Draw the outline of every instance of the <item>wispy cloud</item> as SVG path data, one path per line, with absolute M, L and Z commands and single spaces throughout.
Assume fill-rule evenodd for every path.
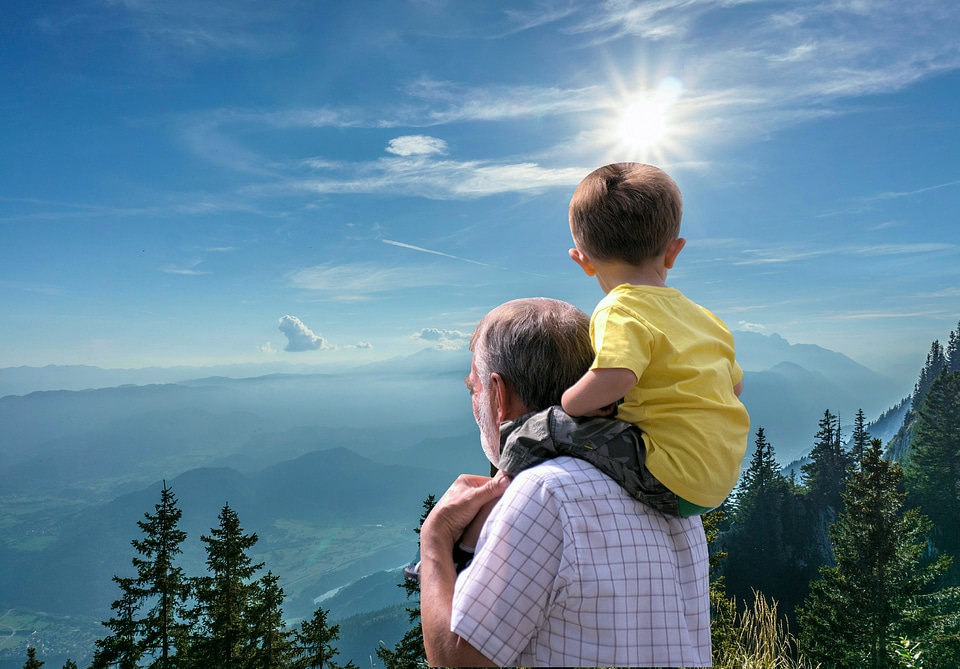
M 326 174 L 258 187 L 263 192 L 280 189 L 329 194 L 388 193 L 417 196 L 439 200 L 471 199 L 503 193 L 536 193 L 559 187 L 567 188 L 578 183 L 589 170 L 582 167 L 551 168 L 533 162 L 487 161 L 458 161 L 450 159 L 435 160 L 430 156 L 388 157 L 373 161 L 343 166 Z
M 36 26 L 47 35 L 56 36 L 75 30 L 102 33 L 128 33 L 154 48 L 168 46 L 170 57 L 232 51 L 267 54 L 290 49 L 295 43 L 288 13 L 296 5 L 285 0 L 270 3 L 238 2 L 225 3 L 208 0 L 104 0 L 95 6 L 96 12 L 78 3 L 36 19 Z
M 64 289 L 58 287 L 30 282 L 0 280 L 0 287 L 10 289 L 52 296 L 57 296 L 65 294 Z
M 887 192 L 863 198 L 865 201 L 880 200 L 887 200 L 904 198 L 918 195 L 941 189 L 960 185 L 960 179 L 910 191 L 898 192 Z
M 178 265 L 169 264 L 160 269 L 165 273 L 183 275 L 201 275 L 208 274 L 211 272 L 196 269 L 202 262 L 202 258 L 194 258 L 186 262 Z
M 319 294 L 324 298 L 335 301 L 354 301 L 367 299 L 373 295 L 406 289 L 437 285 L 449 285 L 453 277 L 436 267 L 418 267 L 414 266 L 394 267 L 384 267 L 381 263 L 361 262 L 350 264 L 338 264 L 330 263 L 307 268 L 293 272 L 287 276 L 288 283 L 293 287 Z
M 790 263 L 809 260 L 826 256 L 888 256 L 933 253 L 955 250 L 958 246 L 948 243 L 910 243 L 908 244 L 884 244 L 847 246 L 832 246 L 820 249 L 808 249 L 800 247 L 779 247 L 764 249 L 760 248 L 744 249 L 741 257 L 732 260 L 732 265 L 760 265 Z

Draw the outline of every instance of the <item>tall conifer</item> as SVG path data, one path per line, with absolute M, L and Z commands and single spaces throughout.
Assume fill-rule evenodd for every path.
M 226 503 L 219 514 L 219 526 L 211 529 L 211 536 L 201 536 L 201 540 L 206 544 L 208 575 L 196 579 L 194 594 L 197 603 L 195 635 L 192 642 L 191 659 L 193 666 L 205 669 L 250 669 L 255 647 L 255 633 L 250 623 L 251 610 L 258 592 L 257 583 L 252 580 L 253 575 L 262 567 L 262 563 L 253 563 L 247 552 L 258 540 L 256 533 L 244 535 L 237 513 Z
M 941 550 L 945 550 L 960 558 L 960 372 L 949 372 L 944 368 L 931 385 L 919 413 L 909 458 L 906 464 L 905 482 L 910 495 L 910 502 L 920 506 L 925 514 L 931 518 L 935 526 L 934 541 Z
M 339 625 L 330 625 L 327 619 L 328 611 L 318 607 L 315 611 L 311 620 L 302 622 L 300 630 L 296 634 L 297 644 L 300 656 L 294 665 L 295 669 L 341 669 L 341 665 L 334 662 L 333 658 L 340 653 L 334 644 L 339 638 Z M 351 660 L 343 669 L 357 669 Z
M 844 495 L 845 509 L 830 530 L 836 565 L 821 567 L 820 578 L 811 584 L 811 592 L 800 611 L 801 645 L 807 657 L 827 668 L 848 669 L 892 669 L 899 666 L 890 649 L 890 642 L 899 636 L 921 633 L 906 618 L 906 612 L 919 606 L 921 592 L 947 567 L 943 560 L 925 566 L 921 559 L 930 522 L 916 510 L 904 511 L 904 494 L 898 491 L 902 476 L 901 466 L 883 459 L 881 440 L 873 440 L 858 470 L 854 472 Z
M 185 602 L 189 595 L 188 582 L 181 568 L 175 565 L 175 557 L 181 553 L 181 545 L 186 538 L 186 533 L 178 528 L 182 513 L 178 507 L 176 497 L 164 480 L 160 501 L 155 507 L 155 514 L 145 513 L 145 519 L 137 522 L 144 534 L 143 538 L 131 542 L 141 557 L 134 557 L 133 563 L 138 573 L 136 584 L 140 595 L 153 604 L 140 623 L 141 649 L 155 659 L 147 666 L 153 669 L 170 669 L 174 666 L 173 659 L 175 639 L 183 634 L 184 625 L 180 617 Z

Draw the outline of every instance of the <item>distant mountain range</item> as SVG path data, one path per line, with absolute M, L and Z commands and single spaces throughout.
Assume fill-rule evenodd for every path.
M 238 511 L 244 529 L 261 537 L 253 556 L 279 575 L 288 599 L 284 610 L 290 618 L 310 615 L 320 594 L 354 583 L 328 600 L 342 617 L 385 608 L 378 615 L 395 630 L 403 628 L 403 591 L 385 582 L 396 574 L 361 580 L 365 576 L 398 567 L 416 556 L 415 528 L 426 494 L 441 494 L 459 472 L 487 473 L 463 380 L 469 368 L 469 351 L 427 351 L 346 371 L 263 367 L 106 370 L 84 367 L 0 368 L 0 392 L 16 391 L 0 398 L 0 591 L 4 607 L 105 619 L 117 593 L 112 575 L 130 575 L 131 540 L 139 535 L 136 523 L 159 499 L 160 480 L 166 480 L 179 498 L 188 539 L 182 566 L 197 575 L 205 568 L 200 535 L 209 533 L 224 502 Z M 819 419 L 827 408 L 849 424 L 860 407 L 871 420 L 911 392 L 836 352 L 809 345 L 792 345 L 781 337 L 735 332 L 739 360 L 745 371 L 744 402 L 750 412 L 753 431 L 763 425 L 781 463 L 799 458 L 811 447 Z M 347 626 L 359 649 L 377 632 L 362 615 Z

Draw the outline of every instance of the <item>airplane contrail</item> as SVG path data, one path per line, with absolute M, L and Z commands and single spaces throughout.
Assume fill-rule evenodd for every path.
M 382 242 L 390 245 L 422 252 L 454 259 L 460 260 L 465 262 L 482 266 L 498 268 L 497 266 L 468 259 L 446 253 L 428 249 L 409 244 L 387 239 L 381 239 Z

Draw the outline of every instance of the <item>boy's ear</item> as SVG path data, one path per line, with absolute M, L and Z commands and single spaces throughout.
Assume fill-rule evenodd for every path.
M 664 257 L 664 266 L 668 269 L 672 269 L 677 257 L 682 249 L 683 249 L 687 240 L 678 237 L 669 244 Z
M 596 270 L 589 258 L 578 248 L 571 248 L 568 252 L 570 258 L 581 267 L 588 276 L 595 276 Z

